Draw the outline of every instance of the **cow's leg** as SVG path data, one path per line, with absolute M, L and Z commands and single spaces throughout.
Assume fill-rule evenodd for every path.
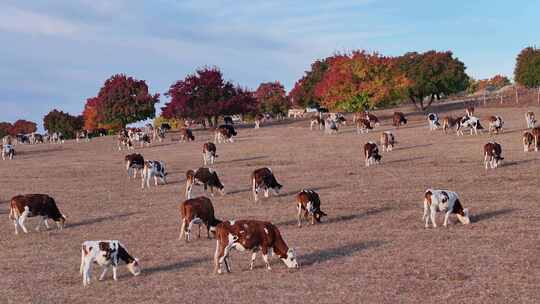
M 252 191 L 255 203 L 256 202 L 258 201 L 258 193 L 257 193 L 258 191 L 255 179 L 254 177 L 252 180 Z
M 429 208 L 428 201 L 424 200 L 424 207 L 423 218 L 422 218 L 425 223 L 425 228 L 428 228 L 429 226 L 429 214 L 428 216 Z
M 251 261 L 249 265 L 251 271 L 252 270 L 253 270 L 254 265 L 257 254 L 258 253 L 254 250 L 252 254 Z
M 154 182 L 155 186 L 158 186 L 158 176 L 156 175 L 154 175 Z
M 179 238 L 177 239 L 181 240 L 183 237 L 185 233 L 185 231 L 187 219 L 182 219 L 181 227 L 180 232 Z
M 201 234 L 201 227 L 202 223 L 199 223 L 198 226 L 198 237 L 200 240 Z
M 46 229 L 50 229 L 50 227 L 48 223 L 48 218 L 45 217 L 44 220 L 44 222 Z
M 484 164 L 486 171 L 488 168 L 488 162 L 489 164 L 488 158 L 489 158 L 487 153 L 485 153 L 484 160 Z
M 269 188 L 267 187 L 265 187 L 264 194 L 265 198 L 268 198 L 269 196 Z
M 112 265 L 113 275 L 113 280 L 117 281 L 117 265 L 112 264 L 114 265 Z
M 188 224 L 187 233 L 186 235 L 187 237 L 186 241 L 188 242 L 191 241 L 191 233 L 194 222 L 193 220 Z
M 29 212 L 29 211 L 28 207 L 25 207 L 25 210 L 21 215 L 18 220 L 18 222 L 22 229 L 24 233 L 28 233 L 28 231 L 24 224 L 28 216 Z
M 298 226 L 300 229 L 302 225 L 301 221 L 301 217 L 302 209 L 301 204 L 298 204 L 297 207 L 297 218 Z
M 85 286 L 89 284 L 90 284 L 91 274 L 91 263 L 89 260 L 85 259 L 83 269 L 83 285 Z
M 103 270 L 101 274 L 98 279 L 100 281 L 102 281 L 104 278 L 109 268 L 109 266 L 105 266 L 103 269 Z
M 39 220 L 37 225 L 35 229 L 36 231 L 40 231 L 41 226 L 43 225 L 44 217 L 45 216 L 39 216 Z
M 267 270 L 271 270 L 270 263 L 269 264 L 268 248 L 262 246 L 261 250 L 262 252 L 262 256 L 267 268 Z
M 431 204 L 430 216 L 433 227 L 433 228 L 437 228 L 436 219 L 436 209 L 433 204 L 432 206 Z
M 16 236 L 18 233 L 18 226 L 19 226 L 18 222 L 18 218 L 16 218 L 13 220 L 15 231 Z
M 445 214 L 443 226 L 446 227 L 447 227 L 449 217 L 451 213 L 451 211 L 447 211 Z

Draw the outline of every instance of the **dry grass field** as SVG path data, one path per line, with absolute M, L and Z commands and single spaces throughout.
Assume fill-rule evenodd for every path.
M 387 118 L 373 133 L 357 135 L 352 127 L 344 127 L 337 136 L 324 135 L 318 131 L 310 131 L 306 119 L 255 129 L 240 129 L 235 144 L 219 144 L 216 169 L 225 185 L 228 195 L 212 197 L 218 219 L 266 219 L 277 225 L 289 246 L 297 248 L 300 270 L 289 270 L 276 257 L 271 258 L 273 271 L 267 271 L 259 255 L 253 272 L 248 269 L 250 255 L 232 252 L 232 274 L 216 275 L 212 273 L 215 241 L 203 237 L 188 244 L 178 240 L 179 228 L 178 204 L 184 200 L 185 171 L 202 165 L 201 147 L 210 137 L 206 131 L 195 132 L 196 142 L 180 143 L 168 140 L 149 148 L 137 149 L 145 158 L 165 160 L 170 184 L 140 190 L 140 179 L 134 181 L 127 178 L 123 162 L 124 152 L 117 151 L 112 137 L 99 138 L 87 143 L 67 142 L 63 145 L 17 146 L 16 160 L 0 162 L 0 262 L 0 303 L 353 303 L 540 303 L 540 189 L 539 185 L 540 153 L 524 153 L 521 143 L 526 108 L 479 108 L 476 113 L 484 119 L 491 114 L 501 115 L 505 120 L 504 132 L 500 135 L 458 136 L 429 131 L 424 116 L 411 116 L 409 125 L 394 131 L 398 144 L 393 152 L 383 154 L 382 165 L 365 168 L 362 155 L 362 145 L 369 140 L 377 140 L 381 131 L 394 129 Z M 94 267 L 91 286 L 83 288 L 79 271 L 81 242 L 99 239 L 118 239 L 141 261 L 144 273 L 134 278 L 125 267 L 120 268 L 118 281 L 114 282 L 109 274 L 105 281 L 97 282 L 98 268 Z M 69 219 L 63 231 L 34 232 L 37 219 L 28 219 L 29 234 L 14 235 L 13 223 L 8 220 L 8 201 L 12 196 L 24 193 L 49 193 Z M 422 219 L 423 193 L 427 187 L 450 189 L 460 194 L 464 205 L 472 213 L 472 224 L 464 227 L 454 218 L 449 228 L 424 229 Z M 316 226 L 296 227 L 294 195 L 303 188 L 315 189 L 321 196 L 322 208 L 329 216 Z M 284 187 L 281 195 L 252 203 L 249 176 L 256 168 L 270 166 Z M 503 147 L 504 165 L 498 169 L 486 171 L 483 167 L 482 146 L 490 139 L 496 139 Z M 195 195 L 203 195 L 201 187 L 195 187 Z M 538 115 L 540 108 L 532 108 Z

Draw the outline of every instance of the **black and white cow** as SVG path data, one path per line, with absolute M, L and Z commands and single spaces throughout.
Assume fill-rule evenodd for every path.
M 443 226 L 446 228 L 450 214 L 456 214 L 459 221 L 463 224 L 470 224 L 469 211 L 468 209 L 464 209 L 461 203 L 458 195 L 454 192 L 446 190 L 439 190 L 427 189 L 424 195 L 424 206 L 423 221 L 425 221 L 425 228 L 428 228 L 430 218 L 434 229 L 437 227 L 435 216 L 437 211 L 445 212 L 445 214 Z
M 188 170 L 186 174 L 186 199 L 190 199 L 193 185 L 203 185 L 205 192 L 209 186 L 210 190 L 212 197 L 213 195 L 213 189 L 215 188 L 219 190 L 222 195 L 225 195 L 224 185 L 221 182 L 217 174 L 217 172 L 210 168 L 201 167 L 201 168 L 194 170 Z
M 207 163 L 214 164 L 215 160 L 218 156 L 216 153 L 216 147 L 214 143 L 208 142 L 203 145 L 202 153 L 203 159 L 203 161 L 206 167 Z
M 269 189 L 272 189 L 275 195 L 278 195 L 282 185 L 278 183 L 271 169 L 267 167 L 254 170 L 251 176 L 252 186 L 252 191 L 255 203 L 258 201 L 258 193 L 262 188 L 265 192 L 264 195 L 267 199 L 269 196 Z
M 438 129 L 440 126 L 439 118 L 437 114 L 433 113 L 429 113 L 427 117 L 430 131 Z
M 113 279 L 117 281 L 117 268 L 120 263 L 124 262 L 129 270 L 134 276 L 138 276 L 141 272 L 141 266 L 139 260 L 131 256 L 123 245 L 117 240 L 101 240 L 97 241 L 86 241 L 82 243 L 81 250 L 81 259 L 80 272 L 83 277 L 83 286 L 90 284 L 91 278 L 91 267 L 94 263 L 103 267 L 104 268 L 99 278 L 100 281 L 103 280 L 110 266 L 112 266 L 113 272 Z
M 373 164 L 379 164 L 381 161 L 382 157 L 379 153 L 379 150 L 377 145 L 375 142 L 369 141 L 364 146 L 365 166 L 368 167 Z
M 4 160 L 7 158 L 11 160 L 12 160 L 15 154 L 15 150 L 13 146 L 10 144 L 4 144 L 2 147 L 2 160 Z
M 164 162 L 160 161 L 152 160 L 148 160 L 144 162 L 144 166 L 141 174 L 142 180 L 141 188 L 145 189 L 144 188 L 146 183 L 146 187 L 150 188 L 150 181 L 153 176 L 155 186 L 159 185 L 158 184 L 158 177 L 164 185 L 168 183 L 166 178 L 167 174 Z
M 534 128 L 536 124 L 535 113 L 531 111 L 528 111 L 525 115 L 526 120 L 527 128 L 532 129 Z
M 457 135 L 463 135 L 463 131 L 466 127 L 470 129 L 470 135 L 474 134 L 478 136 L 478 130 L 483 130 L 484 128 L 481 124 L 479 118 L 472 116 L 466 116 L 462 117 L 457 127 Z

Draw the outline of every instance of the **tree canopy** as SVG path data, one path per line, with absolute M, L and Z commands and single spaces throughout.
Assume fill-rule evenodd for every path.
M 523 49 L 517 57 L 516 64 L 514 71 L 514 78 L 516 82 L 524 86 L 529 88 L 533 88 L 540 87 L 540 49 L 532 47 L 528 47 Z
M 44 129 L 51 133 L 58 132 L 62 133 L 64 137 L 70 139 L 75 137 L 77 132 L 83 129 L 84 124 L 84 120 L 82 115 L 78 116 L 73 116 L 68 113 L 54 109 L 44 116 L 43 120 L 44 124 Z
M 286 113 L 290 107 L 290 103 L 289 99 L 286 94 L 285 87 L 278 81 L 273 82 L 261 83 L 255 93 L 255 96 L 259 105 L 260 112 L 266 112 L 274 114 Z

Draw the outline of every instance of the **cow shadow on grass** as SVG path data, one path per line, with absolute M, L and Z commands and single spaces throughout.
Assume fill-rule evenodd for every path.
M 262 159 L 268 158 L 270 156 L 256 156 L 252 157 L 242 158 L 230 160 L 224 161 L 219 162 L 221 163 L 232 163 L 237 162 L 248 161 Z
M 535 159 L 530 159 L 526 160 L 520 160 L 516 161 L 502 162 L 504 163 L 500 166 L 502 167 L 513 166 L 522 164 L 532 162 L 537 160 Z
M 393 150 L 396 151 L 405 150 L 418 148 L 422 148 L 431 146 L 434 144 L 421 144 L 419 145 L 407 146 L 401 147 L 397 147 Z
M 372 248 L 376 248 L 384 245 L 388 243 L 387 241 L 379 240 L 369 240 L 367 241 L 363 241 L 332 248 L 324 249 L 320 250 L 300 256 L 298 260 L 300 261 L 301 266 L 311 266 L 315 264 L 337 259 L 349 257 L 357 254 L 361 252 Z
M 118 214 L 106 216 L 83 220 L 82 221 L 70 224 L 65 225 L 70 228 L 72 228 L 82 226 L 91 225 L 111 220 L 115 220 L 121 218 L 128 217 L 135 214 L 142 213 L 140 212 L 132 212 L 128 213 Z
M 373 208 L 366 211 L 367 212 L 352 214 L 344 215 L 340 215 L 336 217 L 332 217 L 326 220 L 325 220 L 324 216 L 321 222 L 322 225 L 330 224 L 348 221 L 359 219 L 370 216 L 375 215 L 387 211 L 394 209 L 390 207 L 381 207 L 379 208 Z M 275 223 L 276 226 L 280 226 L 297 225 L 297 219 L 292 220 L 278 223 Z M 304 220 L 302 224 L 306 224 Z
M 276 197 L 286 197 L 295 195 L 299 193 L 300 191 L 305 190 L 310 190 L 317 191 L 331 189 L 337 188 L 339 185 L 335 184 L 337 185 L 331 185 L 315 187 L 307 187 L 291 191 L 281 193 Z
M 511 213 L 517 210 L 518 209 L 510 208 L 503 208 L 505 209 L 501 209 L 492 211 L 482 212 L 471 216 L 471 222 L 479 222 L 503 215 Z
M 168 264 L 156 266 L 144 269 L 143 272 L 144 275 L 149 275 L 154 273 L 163 272 L 169 272 L 182 269 L 191 267 L 198 264 L 204 263 L 208 263 L 212 260 L 211 259 L 207 257 L 203 258 L 198 258 L 180 261 L 175 263 Z
M 398 163 L 414 161 L 424 159 L 426 158 L 422 156 L 418 156 L 420 157 L 415 157 L 403 159 L 399 159 L 395 160 L 387 161 L 386 162 L 382 161 L 382 164 L 389 164 Z
M 28 150 L 20 151 L 16 151 L 16 155 L 24 156 L 27 155 L 37 155 L 53 153 L 59 151 L 64 151 L 71 150 L 70 148 L 64 147 L 61 145 L 58 146 L 53 148 L 46 149 Z

